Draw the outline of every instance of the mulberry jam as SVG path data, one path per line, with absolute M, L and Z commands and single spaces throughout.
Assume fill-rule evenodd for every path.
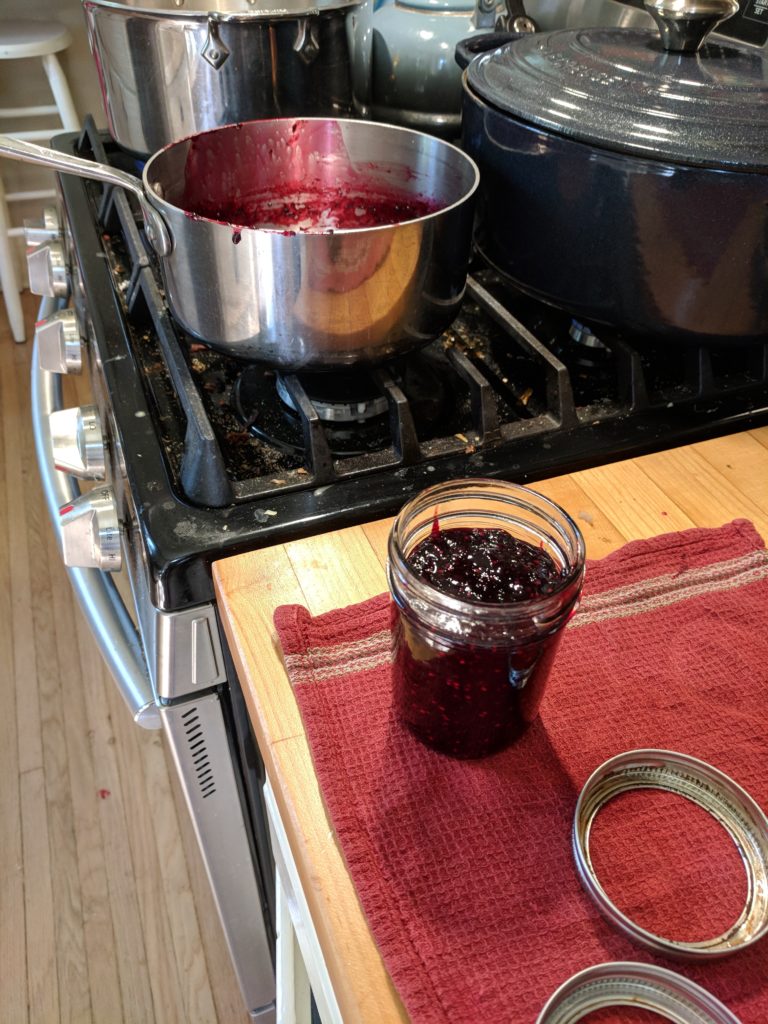
M 562 629 L 575 608 L 583 581 L 584 545 L 579 529 L 562 509 L 534 491 L 501 481 L 466 479 L 428 489 L 403 508 L 390 534 L 388 571 L 393 603 L 393 678 L 395 709 L 402 722 L 426 745 L 454 757 L 469 758 L 488 755 L 511 744 L 536 717 Z

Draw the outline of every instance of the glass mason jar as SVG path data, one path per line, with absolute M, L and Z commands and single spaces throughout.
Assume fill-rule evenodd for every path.
M 388 579 L 393 602 L 393 682 L 396 713 L 409 730 L 425 744 L 443 753 L 462 758 L 480 757 L 502 749 L 517 739 L 536 717 L 562 629 L 577 606 L 583 582 L 585 554 L 582 532 L 562 508 L 531 489 L 499 480 L 465 479 L 436 485 L 420 493 L 402 508 L 391 529 L 388 548 Z M 522 551 L 547 552 L 553 563 L 551 578 L 535 596 L 494 603 L 463 599 L 444 592 L 417 575 L 408 559 L 426 538 L 451 529 L 462 529 L 461 543 L 473 544 L 471 529 L 504 531 L 522 543 Z M 522 572 L 513 561 L 502 565 L 505 576 Z

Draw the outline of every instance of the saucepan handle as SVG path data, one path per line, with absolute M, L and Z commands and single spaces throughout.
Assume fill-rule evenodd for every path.
M 456 62 L 463 71 L 473 59 L 481 54 L 498 49 L 504 44 L 516 41 L 529 33 L 511 32 L 490 32 L 480 33 L 460 40 L 456 45 L 454 57 Z
M 107 165 L 58 152 L 27 141 L 0 134 L 0 156 L 49 167 L 54 170 L 108 183 L 125 189 L 134 194 L 139 203 L 144 221 L 147 237 L 158 255 L 165 256 L 171 251 L 172 245 L 169 231 L 161 215 L 149 202 L 141 181 L 132 175 Z

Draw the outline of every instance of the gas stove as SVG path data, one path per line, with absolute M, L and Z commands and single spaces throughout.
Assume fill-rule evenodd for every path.
M 438 481 L 461 477 L 503 477 L 520 483 L 768 423 L 768 343 L 722 349 L 654 343 L 601 325 L 586 324 L 520 295 L 479 261 L 472 268 L 460 314 L 447 332 L 418 352 L 375 367 L 323 373 L 279 373 L 267 365 L 241 362 L 183 333 L 167 312 L 158 265 L 144 237 L 139 213 L 124 193 L 93 181 L 61 175 L 62 225 L 50 211 L 36 239 L 49 239 L 30 255 L 30 273 L 44 299 L 35 340 L 41 365 L 33 370 L 33 420 L 41 477 L 73 585 L 126 703 L 139 725 L 163 729 L 174 758 L 245 1003 L 254 1022 L 274 1023 L 274 870 L 263 799 L 263 769 L 242 694 L 219 622 L 210 563 L 228 555 L 394 514 L 411 495 Z M 60 135 L 53 144 L 60 151 L 138 173 L 141 167 L 89 121 L 81 135 Z M 82 371 L 91 379 L 93 406 L 62 411 L 60 374 Z M 80 492 L 77 477 L 96 481 L 93 490 Z M 118 570 L 127 577 L 127 588 L 114 585 Z
M 564 313 L 527 299 L 482 265 L 473 266 L 462 311 L 450 330 L 420 352 L 369 370 L 280 375 L 265 365 L 243 363 L 190 337 L 175 325 L 164 302 L 159 272 L 125 194 L 68 176 L 61 184 L 74 253 L 120 441 L 153 578 L 153 601 L 159 608 L 172 609 L 212 599 L 210 576 L 200 566 L 238 550 L 277 543 L 395 513 L 408 496 L 431 483 L 462 476 L 501 476 L 521 483 L 768 422 L 768 344 L 722 348 L 662 345 L 599 325 L 583 325 Z M 134 162 L 89 123 L 82 137 L 61 135 L 54 145 L 63 151 L 138 171 Z

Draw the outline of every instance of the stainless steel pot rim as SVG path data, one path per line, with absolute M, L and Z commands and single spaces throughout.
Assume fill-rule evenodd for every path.
M 537 1018 L 536 1024 L 576 1024 L 589 1014 L 603 1008 L 622 1006 L 633 1006 L 652 1011 L 677 1024 L 740 1024 L 739 1019 L 723 1004 L 707 990 L 677 973 L 655 965 L 632 962 L 609 962 L 587 968 L 570 977 L 551 996 Z
M 292 117 L 255 120 L 220 126 L 169 143 L 146 160 L 142 173 L 142 179 L 146 195 L 159 212 L 168 209 L 186 214 L 203 224 L 219 224 L 236 229 L 240 232 L 274 236 L 277 241 L 282 236 L 288 241 L 296 236 L 325 238 L 330 234 L 337 236 L 354 236 L 384 231 L 410 224 L 421 224 L 442 216 L 464 204 L 478 189 L 480 182 L 480 171 L 474 160 L 456 145 L 414 129 L 372 121 L 348 118 L 308 117 Z M 216 134 L 259 124 L 286 124 L 295 123 L 328 122 L 349 127 L 351 131 L 372 129 L 379 133 L 399 134 L 426 139 L 438 148 L 450 152 L 472 172 L 472 182 L 453 203 L 439 208 L 418 218 L 373 226 L 355 228 L 290 230 L 266 227 L 250 227 L 197 215 L 172 203 L 159 194 L 150 178 L 154 165 L 169 151 L 193 140 L 197 141 Z
M 175 6 L 172 0 L 144 0 L 136 4 L 119 0 L 82 0 L 83 6 L 107 9 L 136 17 L 175 19 L 180 21 L 221 22 L 239 23 L 269 19 L 306 17 L 356 6 L 361 0 L 317 0 L 311 4 L 303 0 L 253 0 L 218 0 L 209 5 L 206 0 L 192 0 L 193 6 L 188 6 L 186 0 L 179 6 Z
M 582 884 L 603 915 L 630 938 L 658 953 L 691 960 L 702 960 L 719 958 L 751 945 L 768 933 L 768 819 L 753 799 L 732 779 L 706 762 L 678 752 L 655 749 L 639 749 L 622 753 L 606 761 L 593 772 L 581 791 L 575 810 L 572 837 L 574 859 Z M 687 942 L 669 939 L 650 932 L 636 924 L 611 901 L 600 884 L 592 864 L 589 845 L 591 826 L 599 810 L 618 794 L 639 789 L 657 789 L 683 796 L 707 811 L 722 825 L 737 847 L 747 874 L 747 895 L 744 908 L 732 926 L 718 936 L 698 942 Z

